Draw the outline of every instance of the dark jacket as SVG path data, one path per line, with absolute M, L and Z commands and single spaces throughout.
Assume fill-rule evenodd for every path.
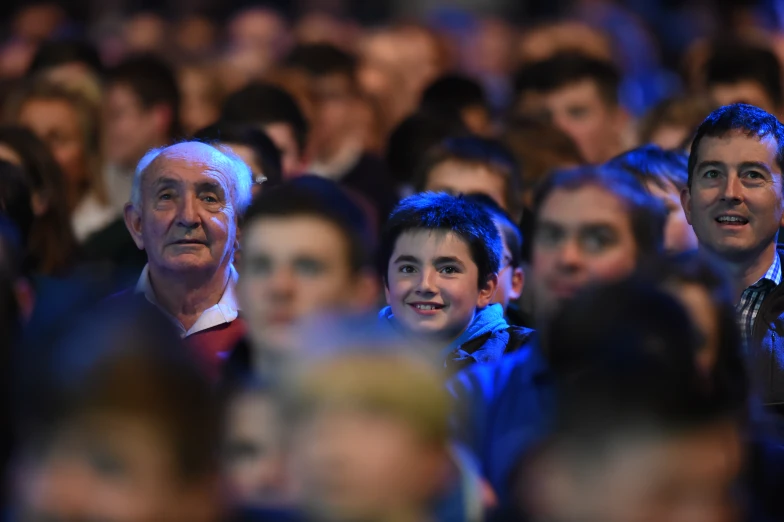
M 747 361 L 749 376 L 753 391 L 758 394 L 766 405 L 773 405 L 784 406 L 784 284 L 779 284 L 764 300 L 753 325 L 752 334 L 752 340 L 747 355 Z M 784 253 L 780 249 L 778 253 L 784 266 Z

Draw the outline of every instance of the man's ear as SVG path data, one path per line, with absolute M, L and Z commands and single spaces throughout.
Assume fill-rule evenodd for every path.
M 487 280 L 483 288 L 480 289 L 479 296 L 477 300 L 477 308 L 483 308 L 487 306 L 491 301 L 495 294 L 497 287 L 498 281 L 498 277 L 496 273 L 493 273 Z
M 691 196 L 689 187 L 685 187 L 685 188 L 681 190 L 680 198 L 681 202 L 687 222 L 691 225 L 693 225 L 691 218 Z M 782 220 L 784 221 L 784 216 L 782 216 Z
M 124 208 L 124 220 L 127 228 L 136 245 L 140 250 L 144 250 L 144 245 L 142 231 L 142 222 L 141 215 L 135 208 L 132 203 L 128 202 Z
M 509 295 L 510 300 L 515 300 L 519 298 L 523 292 L 525 280 L 525 274 L 522 267 L 518 267 L 513 269 L 514 271 L 512 277 L 512 286 L 511 291 Z

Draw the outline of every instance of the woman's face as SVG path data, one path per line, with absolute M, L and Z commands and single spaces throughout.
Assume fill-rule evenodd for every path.
M 85 183 L 89 179 L 87 161 L 88 155 L 83 133 L 79 125 L 80 118 L 76 109 L 66 101 L 54 99 L 31 99 L 24 103 L 19 114 L 19 123 L 31 129 L 40 139 L 46 143 L 62 170 L 68 187 L 74 187 Z

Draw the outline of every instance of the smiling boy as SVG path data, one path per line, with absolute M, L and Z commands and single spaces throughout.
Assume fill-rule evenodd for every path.
M 530 340 L 533 330 L 511 326 L 505 321 L 503 307 L 498 304 L 491 304 L 497 288 L 502 246 L 500 235 L 490 215 L 482 208 L 464 198 L 441 193 L 424 193 L 405 198 L 392 213 L 382 236 L 381 251 L 387 306 L 379 315 L 407 338 L 443 348 L 444 365 L 453 372 L 477 362 L 497 361 L 504 353 L 518 350 Z

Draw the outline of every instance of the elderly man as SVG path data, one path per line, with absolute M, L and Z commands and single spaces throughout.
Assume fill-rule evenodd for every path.
M 184 142 L 167 147 L 149 151 L 141 160 L 136 170 L 132 188 L 131 200 L 125 207 L 125 223 L 138 248 L 145 250 L 148 261 L 135 288 L 135 294 L 140 295 L 169 317 L 184 338 L 214 366 L 245 332 L 244 322 L 239 320 L 235 286 L 238 275 L 233 266 L 233 257 L 238 245 L 238 219 L 251 200 L 251 176 L 248 167 L 228 149 L 218 148 L 199 142 Z

